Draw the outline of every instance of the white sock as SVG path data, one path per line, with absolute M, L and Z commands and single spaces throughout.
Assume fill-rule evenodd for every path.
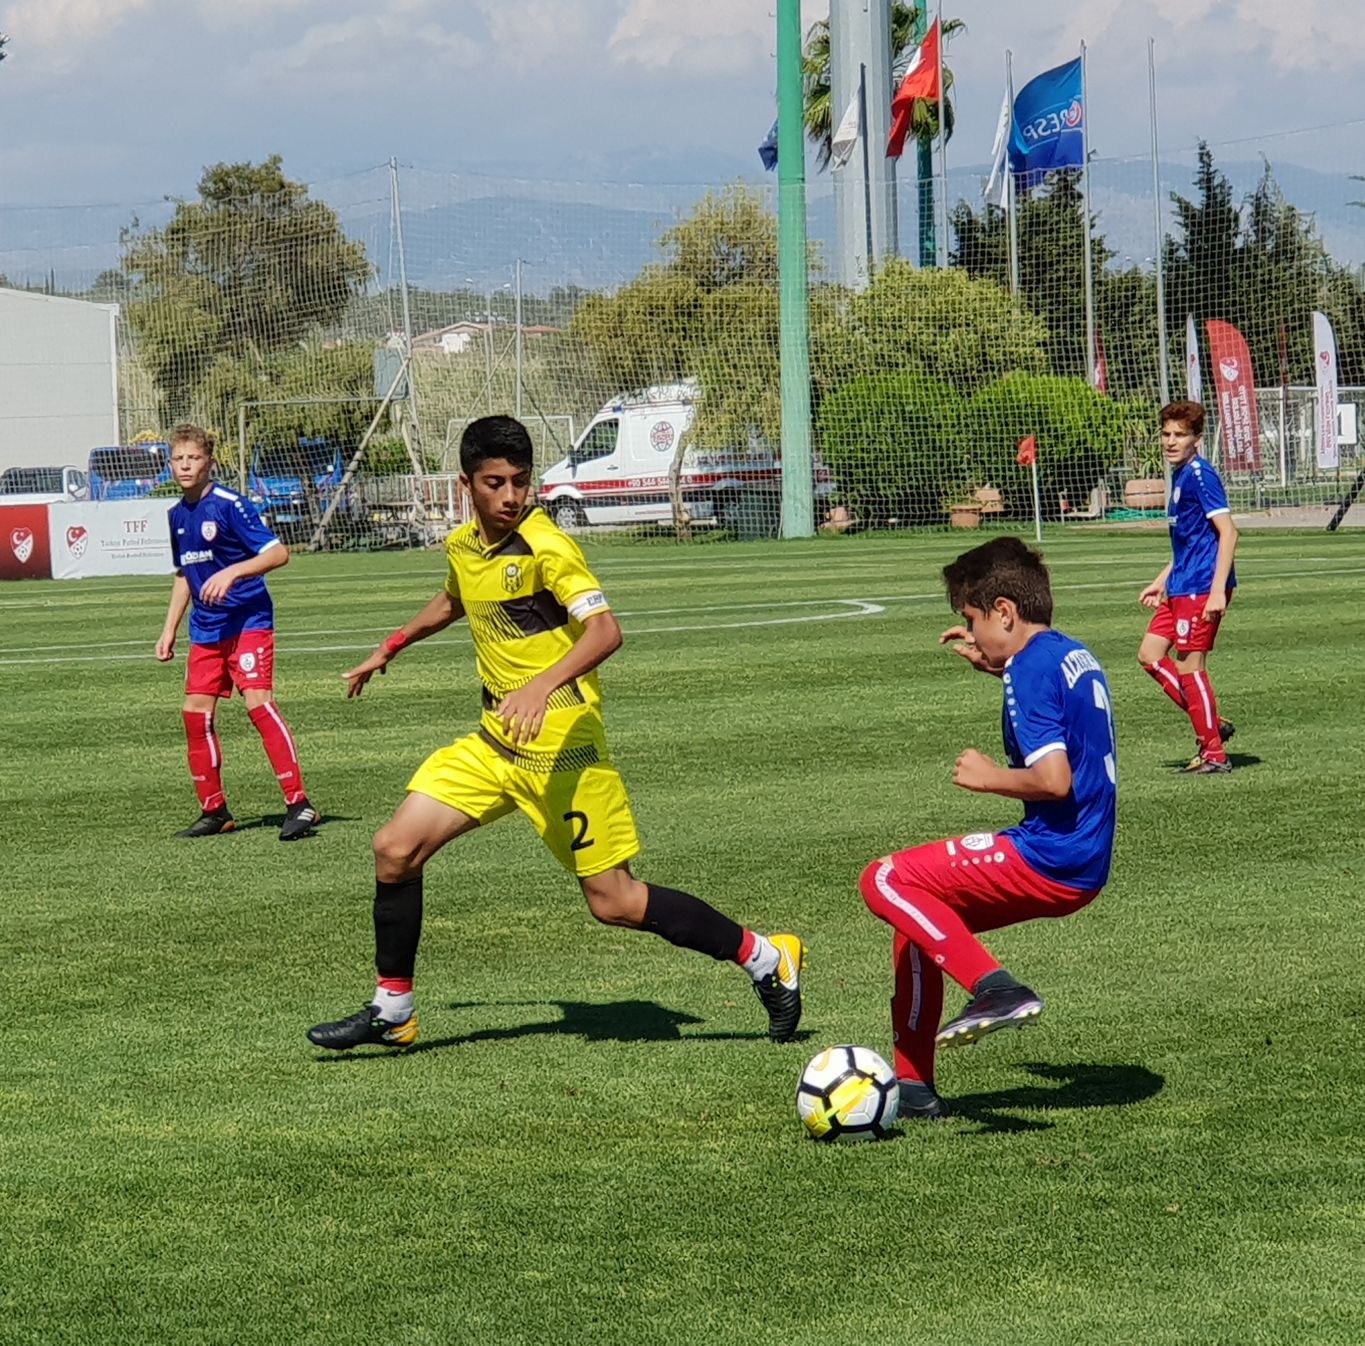
M 377 986 L 370 1002 L 377 1017 L 389 1023 L 396 1024 L 404 1023 L 413 1013 L 414 997 L 412 992 L 394 992 Z
M 754 945 L 750 955 L 741 965 L 754 981 L 758 981 L 777 972 L 780 960 L 779 950 L 769 939 L 754 932 Z

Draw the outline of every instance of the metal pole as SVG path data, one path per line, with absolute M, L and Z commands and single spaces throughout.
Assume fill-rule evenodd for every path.
M 1036 454 L 1030 465 L 1032 481 L 1032 490 L 1035 524 L 1035 538 L 1037 542 L 1042 543 L 1041 501 L 1037 461 Z
M 515 264 L 515 306 L 516 340 L 515 375 L 516 380 L 515 395 L 515 415 L 519 421 L 522 415 L 523 365 L 522 298 L 522 260 L 518 258 Z
M 1086 44 L 1082 41 L 1080 48 L 1082 91 L 1083 176 L 1084 274 L 1085 323 L 1086 327 L 1086 365 L 1089 383 L 1094 388 L 1097 382 L 1091 224 L 1090 156 L 1088 131 L 1089 113 L 1086 77 Z
M 1015 175 L 1009 160 L 1009 142 L 1013 139 L 1014 95 L 1012 68 L 1012 51 L 1006 49 L 1006 79 L 1010 121 L 1006 150 L 1006 196 L 1010 290 L 1013 295 L 1019 294 L 1020 282 L 1018 220 L 1018 201 Z
M 394 228 L 397 245 L 404 331 L 404 356 L 410 363 L 413 347 L 413 336 L 408 281 L 407 277 L 398 172 L 396 158 L 391 157 L 389 163 L 391 179 L 391 196 Z M 414 378 L 410 372 L 407 388 L 407 401 L 411 420 L 420 440 L 420 429 L 418 421 L 418 404 Z
M 866 88 L 866 63 L 859 63 L 859 135 L 862 153 L 865 238 L 867 253 L 867 273 L 869 280 L 875 270 L 877 262 L 874 245 L 872 215 L 872 188 L 870 166 Z
M 777 15 L 779 254 L 779 332 L 781 405 L 782 531 L 785 538 L 813 536 L 813 483 L 810 432 L 809 322 L 807 287 L 807 245 L 800 0 L 778 0 Z
M 918 258 L 920 267 L 925 268 L 935 266 L 935 214 L 932 148 L 927 140 L 916 139 L 916 149 L 918 233 L 919 237 Z M 922 43 L 927 35 L 927 5 L 921 4 L 915 6 L 914 36 L 917 43 Z
M 238 412 L 239 489 L 241 494 L 246 495 L 248 483 L 246 452 L 246 404 L 239 404 Z
M 949 219 L 946 147 L 947 137 L 946 114 L 946 91 L 944 85 L 944 44 L 941 0 L 938 1 L 937 18 L 939 38 L 937 45 L 937 75 L 939 95 L 938 106 L 940 189 L 939 211 L 941 215 L 941 231 L 936 260 L 939 267 L 947 267 L 949 263 Z
M 1170 376 L 1164 287 L 1163 236 L 1160 179 L 1158 156 L 1158 133 L 1154 47 L 1154 39 L 1149 37 L 1148 46 L 1152 176 L 1153 180 L 1154 250 L 1156 293 L 1156 312 L 1158 327 L 1158 370 L 1160 399 L 1163 406 L 1170 402 Z

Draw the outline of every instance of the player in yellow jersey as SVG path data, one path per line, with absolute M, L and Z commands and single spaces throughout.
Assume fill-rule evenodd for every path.
M 422 921 L 423 867 L 449 840 L 520 809 L 555 856 L 578 880 L 594 917 L 602 923 L 648 930 L 677 945 L 737 963 L 748 973 L 769 1016 L 769 1037 L 778 1042 L 793 1038 L 801 1012 L 800 975 L 805 948 L 794 934 L 761 935 L 746 929 L 689 893 L 640 881 L 629 868 L 640 846 L 625 787 L 607 749 L 596 668 L 623 643 L 620 626 L 577 544 L 528 499 L 532 480 L 532 445 L 523 424 L 507 416 L 489 416 L 470 423 L 461 440 L 461 481 L 470 494 L 476 518 L 449 534 L 447 578 L 441 592 L 346 675 L 349 697 L 358 695 L 404 646 L 438 632 L 462 616 L 470 623 L 484 708 L 479 729 L 428 756 L 409 783 L 407 797 L 375 837 L 376 883 L 374 907 L 377 983 L 372 999 L 352 1016 L 314 1026 L 307 1035 L 316 1045 L 342 1050 L 366 1043 L 407 1047 L 419 1034 L 413 1006 L 413 977 Z

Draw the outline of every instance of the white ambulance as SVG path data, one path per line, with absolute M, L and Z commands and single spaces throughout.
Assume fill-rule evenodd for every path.
M 561 527 L 673 523 L 670 473 L 679 442 L 687 436 L 693 423 L 695 387 L 687 383 L 654 387 L 607 404 L 595 416 L 564 458 L 543 473 L 537 499 Z M 757 440 L 746 450 L 709 451 L 686 448 L 681 475 L 684 502 L 692 523 L 717 525 L 750 534 L 776 534 L 780 515 L 781 474 L 779 458 L 771 447 Z M 817 478 L 824 476 L 823 493 L 828 493 L 828 473 L 817 470 Z

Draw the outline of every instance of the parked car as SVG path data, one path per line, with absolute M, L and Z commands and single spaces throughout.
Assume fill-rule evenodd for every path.
M 86 473 L 77 467 L 69 466 L 9 467 L 0 472 L 0 504 L 40 504 L 81 501 L 88 498 L 89 493 Z
M 312 529 L 325 511 L 344 474 L 344 464 L 340 444 L 321 438 L 301 438 L 295 444 L 279 447 L 254 446 L 249 478 L 249 493 L 262 515 L 286 541 L 294 540 Z
M 562 528 L 607 524 L 672 523 L 673 515 L 670 473 L 679 442 L 692 430 L 696 387 L 686 383 L 652 388 L 636 396 L 619 398 L 600 409 L 564 459 L 544 471 L 536 498 Z M 782 487 L 780 458 L 772 446 L 756 437 L 745 449 L 708 450 L 686 448 L 680 475 L 684 503 L 693 524 L 712 524 L 746 534 L 776 534 L 779 519 Z M 822 500 L 832 489 L 828 470 L 817 461 L 815 494 Z
M 95 501 L 144 498 L 171 481 L 169 444 L 162 440 L 119 446 L 106 446 L 92 450 L 89 459 L 89 498 Z

